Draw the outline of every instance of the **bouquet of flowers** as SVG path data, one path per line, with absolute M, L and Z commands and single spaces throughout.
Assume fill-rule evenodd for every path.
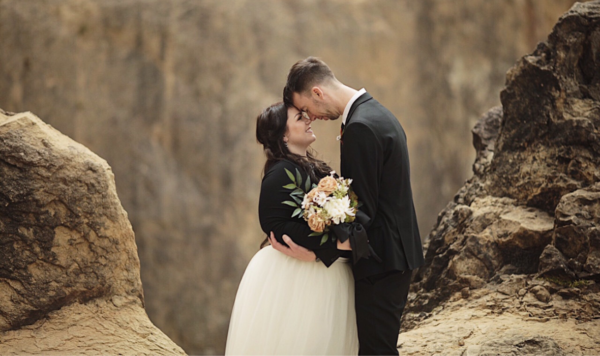
M 358 198 L 351 188 L 352 179 L 334 178 L 335 171 L 332 171 L 330 176 L 323 177 L 317 184 L 311 184 L 309 177 L 303 186 L 302 184 L 302 177 L 297 169 L 295 175 L 286 168 L 286 172 L 293 182 L 283 187 L 293 191 L 289 194 L 294 201 L 285 201 L 282 203 L 296 208 L 291 217 L 301 216 L 307 221 L 310 228 L 313 232 L 308 236 L 322 236 L 321 241 L 321 245 L 325 243 L 329 238 L 329 226 L 353 222 L 359 205 Z

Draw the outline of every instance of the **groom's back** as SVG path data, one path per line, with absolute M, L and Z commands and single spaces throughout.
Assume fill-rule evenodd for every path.
M 375 181 L 377 194 L 372 221 L 367 230 L 371 246 L 382 259 L 384 264 L 379 264 L 372 259 L 359 261 L 356 267 L 356 276 L 371 275 L 391 270 L 412 270 L 422 265 L 424 260 L 411 189 L 409 159 L 406 135 L 401 125 L 392 113 L 373 98 L 360 102 L 354 109 L 346 130 L 355 131 L 356 135 L 344 139 L 344 145 L 352 145 L 351 139 L 372 140 L 378 156 L 369 161 L 368 167 L 352 167 L 351 171 L 364 170 L 371 170 L 370 174 L 376 175 Z M 357 160 L 350 157 L 342 157 L 342 176 L 348 166 L 360 164 L 361 160 Z

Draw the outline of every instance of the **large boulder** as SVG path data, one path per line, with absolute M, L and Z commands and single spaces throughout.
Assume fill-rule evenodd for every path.
M 68 138 L 30 113 L 11 114 L 0 110 L 0 230 L 0 354 L 24 353 L 29 354 L 91 354 L 184 354 L 182 350 L 152 324 L 145 313 L 139 261 L 133 230 L 117 195 L 112 171 L 108 164 L 84 146 Z
M 502 105 L 484 114 L 473 130 L 473 142 L 477 152 L 473 175 L 440 214 L 428 241 L 425 266 L 416 273 L 403 326 L 406 332 L 400 335 L 400 345 L 410 354 L 423 355 L 441 352 L 448 355 L 537 354 L 599 354 L 600 304 L 600 75 L 600 0 L 577 4 L 559 19 L 547 41 L 539 44 L 533 53 L 522 58 L 507 74 L 506 87 L 501 93 Z

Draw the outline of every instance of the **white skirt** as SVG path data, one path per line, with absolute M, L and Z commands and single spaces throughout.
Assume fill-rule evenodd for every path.
M 319 262 L 303 262 L 287 256 L 269 246 L 260 250 L 249 263 L 238 290 L 230 322 L 225 354 L 230 355 L 358 355 L 358 343 L 354 302 L 354 282 L 350 266 L 346 259 L 339 259 L 328 268 Z

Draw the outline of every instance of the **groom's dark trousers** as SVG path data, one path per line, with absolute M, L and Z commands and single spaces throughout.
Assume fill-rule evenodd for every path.
M 364 93 L 351 105 L 341 137 L 341 173 L 343 177 L 353 179 L 352 186 L 362 204 L 359 209 L 368 217 L 368 222 L 363 224 L 367 232 L 369 245 L 376 256 L 358 260 L 353 266 L 355 281 L 357 323 L 359 340 L 359 355 L 399 355 L 396 348 L 402 314 L 406 302 L 412 271 L 424 264 L 423 253 L 412 196 L 409 159 L 405 132 L 396 117 L 368 94 Z
M 395 271 L 390 273 L 364 278 L 355 282 L 355 300 L 358 332 L 360 343 L 360 355 L 398 355 L 397 347 L 397 341 L 400 328 L 400 321 L 405 306 L 412 274 L 411 271 Z

